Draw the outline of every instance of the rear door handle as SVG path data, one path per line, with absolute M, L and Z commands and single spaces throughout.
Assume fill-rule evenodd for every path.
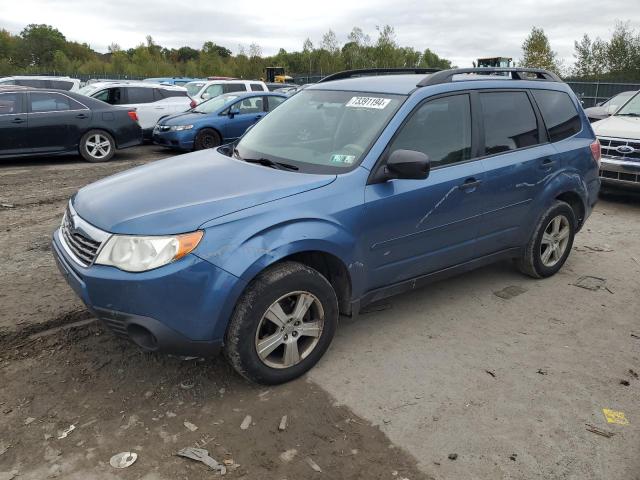
M 20 124 L 25 122 L 26 120 L 19 117 L 12 120 L 11 123 Z
M 544 158 L 540 165 L 541 170 L 542 169 L 550 169 L 555 163 L 552 159 L 548 158 Z
M 465 191 L 474 189 L 480 185 L 482 180 L 478 180 L 472 177 L 466 179 L 463 184 L 459 185 L 458 188 Z

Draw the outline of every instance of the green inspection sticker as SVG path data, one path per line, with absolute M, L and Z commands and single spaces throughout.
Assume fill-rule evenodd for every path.
M 335 154 L 331 156 L 331 162 L 334 163 L 349 165 L 353 164 L 355 160 L 355 156 L 353 155 L 352 155 Z

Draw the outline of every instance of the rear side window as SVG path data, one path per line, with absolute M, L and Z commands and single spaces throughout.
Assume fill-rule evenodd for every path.
M 66 90 L 70 90 L 73 86 L 73 82 L 57 80 L 52 80 L 50 81 L 51 85 L 51 88 L 55 89 Z
M 31 87 L 36 88 L 52 88 L 50 87 L 49 86 L 49 81 L 45 80 L 37 79 L 19 79 L 15 81 L 16 85 Z
M 223 93 L 228 93 L 232 92 L 245 91 L 247 90 L 245 85 L 243 84 L 224 84 L 223 87 Z
M 480 99 L 484 124 L 485 140 L 485 154 L 490 155 L 532 146 L 539 143 L 539 135 L 536 117 L 527 93 L 523 92 L 488 92 L 480 93 Z
M 156 100 L 159 100 L 172 97 L 188 97 L 187 91 L 176 90 L 160 89 L 154 89 L 154 96 Z
M 81 104 L 64 95 L 51 92 L 30 92 L 30 98 L 31 112 L 48 112 L 74 110 L 84 109 L 85 107 Z
M 275 108 L 286 100 L 286 98 L 279 97 L 275 96 L 269 96 L 268 98 L 267 96 L 268 102 L 268 107 L 269 111 L 273 110 Z
M 141 104 L 154 102 L 154 93 L 152 88 L 138 87 L 127 87 L 127 104 Z
M 532 93 L 540 110 L 548 132 L 549 138 L 551 142 L 556 142 L 572 136 L 580 131 L 582 126 L 579 115 L 569 95 L 563 92 L 543 90 L 534 90 Z
M 429 101 L 420 106 L 411 116 L 394 140 L 389 150 L 391 152 L 400 149 L 419 151 L 429 156 L 433 167 L 465 161 L 471 158 L 471 117 L 469 96 L 465 94 L 445 97 Z
M 2 93 L 0 96 L 0 115 L 6 115 L 24 113 L 24 110 L 22 106 L 22 93 Z
M 263 88 L 261 84 L 251 83 L 250 86 L 252 91 L 263 91 Z

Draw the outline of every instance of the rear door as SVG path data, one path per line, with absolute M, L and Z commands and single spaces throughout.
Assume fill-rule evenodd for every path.
M 25 93 L 15 92 L 0 93 L 0 155 L 11 155 L 29 152 L 27 137 L 28 131 L 28 117 L 26 111 L 26 97 Z
M 33 153 L 46 152 L 66 151 L 75 150 L 83 133 L 88 128 L 91 118 L 91 112 L 86 106 L 64 94 L 53 92 L 44 92 L 30 91 L 28 95 L 29 114 L 28 123 L 29 146 Z
M 543 187 L 545 179 L 553 175 L 557 167 L 553 159 L 555 151 L 553 147 L 547 140 L 546 130 L 530 93 L 524 90 L 492 90 L 479 92 L 477 106 L 483 132 L 483 160 L 487 170 L 486 187 L 479 199 L 485 209 L 478 237 L 478 254 L 483 255 L 522 245 L 523 225 L 528 222 L 533 202 Z
M 366 244 L 368 289 L 373 289 L 419 276 L 471 260 L 476 254 L 475 243 L 482 206 L 479 200 L 485 188 L 483 162 L 476 158 L 477 133 L 471 114 L 469 93 L 457 93 L 426 100 L 414 110 L 388 147 L 385 156 L 399 149 L 419 151 L 428 155 L 431 160 L 431 172 L 425 180 L 392 180 L 365 186 L 365 224 L 360 234 Z
M 143 130 L 150 130 L 155 126 L 160 117 L 170 114 L 171 112 L 167 104 L 160 102 L 156 102 L 154 95 L 154 89 L 149 87 L 124 87 L 126 98 L 126 105 L 135 108 L 138 116 L 139 122 Z

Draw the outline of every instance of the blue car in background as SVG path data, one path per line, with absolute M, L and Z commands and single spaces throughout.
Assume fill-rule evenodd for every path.
M 233 141 L 242 136 L 247 129 L 287 99 L 287 95 L 265 92 L 234 92 L 216 97 L 200 104 L 186 112 L 162 118 L 155 127 L 153 133 L 153 140 L 156 144 L 180 150 L 198 150 L 216 147 Z
M 144 82 L 164 84 L 167 85 L 184 86 L 188 83 L 194 81 L 199 80 L 199 79 L 188 77 L 157 77 L 153 78 L 148 78 L 144 80 Z

